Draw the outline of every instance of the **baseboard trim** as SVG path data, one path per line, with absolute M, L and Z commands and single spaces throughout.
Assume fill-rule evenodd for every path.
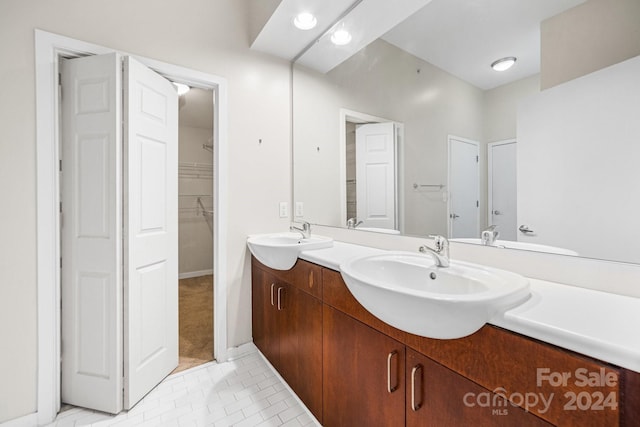
M 32 427 L 38 425 L 38 418 L 37 413 L 32 413 L 27 415 L 1 422 L 0 423 L 1 427 Z
M 290 392 L 309 416 L 316 424 L 317 427 L 322 427 L 322 426 L 315 416 L 314 416 L 308 408 L 295 392 L 291 388 L 288 383 L 287 383 L 264 355 L 260 351 L 252 342 L 251 344 L 256 350 L 258 354 L 265 362 L 275 375 L 275 376 L 279 378 L 284 385 L 286 389 Z
M 249 342 L 236 347 L 228 348 L 226 354 L 226 361 L 231 361 L 259 351 L 253 342 Z
M 189 272 L 179 273 L 179 279 L 184 279 L 198 277 L 208 275 L 213 275 L 213 270 L 211 269 L 207 269 L 209 270 L 204 270 Z

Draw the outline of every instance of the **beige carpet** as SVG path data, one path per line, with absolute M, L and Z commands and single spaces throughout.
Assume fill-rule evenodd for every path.
M 172 373 L 178 372 L 213 360 L 213 275 L 204 276 L 179 280 L 179 365 Z

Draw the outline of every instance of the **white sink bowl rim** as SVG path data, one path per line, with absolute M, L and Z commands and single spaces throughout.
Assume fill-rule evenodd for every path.
M 354 297 L 369 311 L 380 319 L 397 328 L 418 335 L 432 338 L 447 339 L 460 338 L 474 333 L 495 315 L 523 302 L 530 297 L 529 281 L 520 275 L 507 271 L 459 261 L 451 261 L 448 268 L 437 267 L 432 258 L 423 254 L 409 252 L 391 251 L 383 254 L 352 258 L 340 264 L 341 274 Z
M 310 238 L 302 238 L 301 233 L 287 232 L 280 233 L 253 235 L 248 237 L 247 244 L 252 254 L 263 264 L 271 268 L 279 270 L 289 270 L 294 266 L 298 258 L 300 252 L 308 250 L 327 248 L 333 246 L 333 239 L 326 237 L 312 234 Z

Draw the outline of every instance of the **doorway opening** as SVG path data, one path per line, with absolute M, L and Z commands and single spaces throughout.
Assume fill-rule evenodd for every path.
M 174 373 L 206 363 L 213 360 L 213 297 L 213 241 L 214 237 L 213 220 L 215 213 L 213 209 L 213 118 L 214 114 L 213 93 L 211 89 L 191 88 L 179 97 L 178 143 L 179 147 L 178 190 L 179 292 L 178 312 L 179 316 L 179 364 Z
M 46 424 L 52 421 L 60 408 L 61 383 L 60 378 L 61 321 L 60 302 L 61 252 L 59 226 L 61 219 L 59 208 L 61 200 L 59 170 L 61 142 L 60 137 L 60 111 L 58 81 L 61 59 L 112 53 L 127 54 L 105 47 L 42 31 L 36 29 L 36 76 L 37 134 L 36 143 L 37 165 L 37 248 L 38 254 L 37 273 L 38 315 L 38 401 L 37 416 L 38 424 Z M 216 339 L 213 345 L 213 354 L 218 361 L 227 360 L 226 335 L 226 252 L 217 249 L 226 245 L 226 194 L 227 128 L 226 111 L 227 84 L 224 78 L 143 57 L 134 57 L 141 63 L 171 81 L 184 83 L 194 87 L 210 90 L 215 110 L 213 114 L 213 138 L 207 141 L 213 150 L 213 199 L 211 206 L 216 213 L 213 217 L 213 268 L 216 281 L 213 312 L 213 325 Z

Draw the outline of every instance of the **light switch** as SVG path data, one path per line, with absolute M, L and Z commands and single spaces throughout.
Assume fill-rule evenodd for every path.
M 279 205 L 279 214 L 280 218 L 286 218 L 289 216 L 288 207 L 288 202 L 284 201 L 286 202 L 280 202 Z
M 303 217 L 304 215 L 304 213 L 303 202 L 295 202 L 295 216 L 298 217 Z

